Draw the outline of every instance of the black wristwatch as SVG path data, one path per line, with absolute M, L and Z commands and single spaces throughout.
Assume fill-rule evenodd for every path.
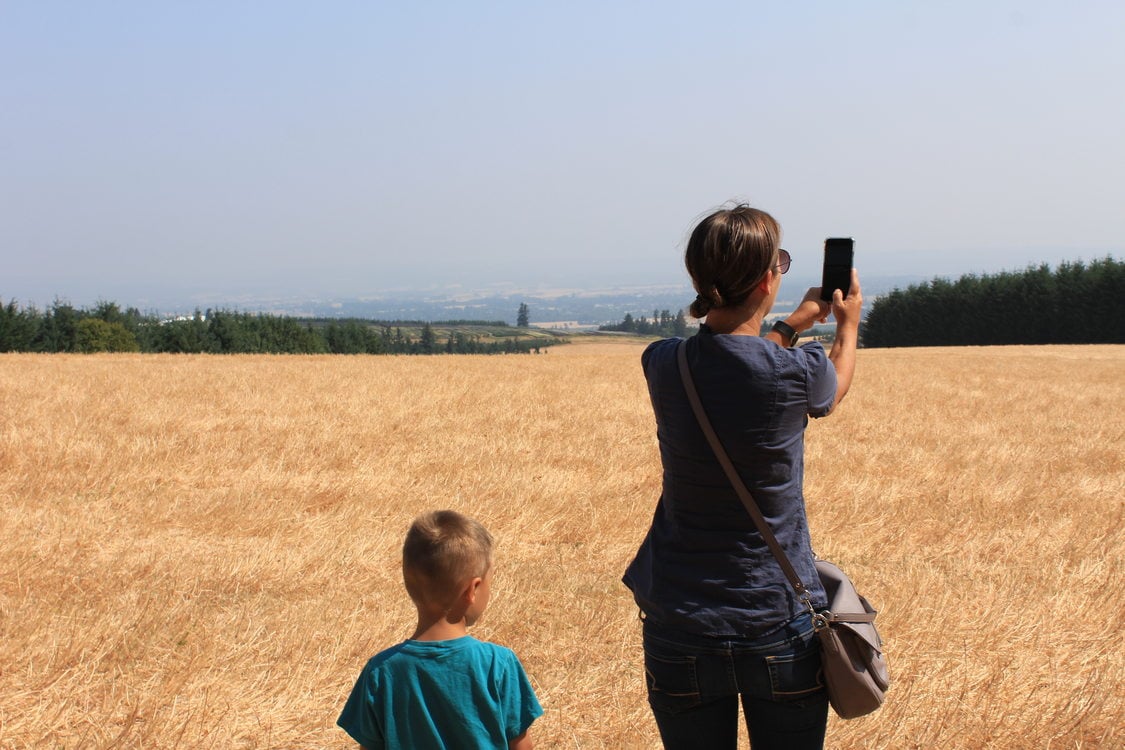
M 787 340 L 789 347 L 795 346 L 799 339 L 799 333 L 793 327 L 778 319 L 772 326 L 771 330 L 781 335 L 783 340 Z

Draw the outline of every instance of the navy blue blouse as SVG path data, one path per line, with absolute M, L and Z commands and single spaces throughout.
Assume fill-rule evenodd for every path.
M 768 633 L 805 611 L 729 482 L 698 425 L 683 388 L 676 360 L 677 338 L 653 342 L 641 356 L 656 420 L 663 471 L 663 487 L 651 527 L 623 578 L 646 617 L 666 627 L 705 636 L 750 638 Z M 818 608 L 826 607 L 826 597 L 815 572 L 803 494 L 803 438 L 808 416 L 826 416 L 833 403 L 837 386 L 835 369 L 819 343 L 786 348 L 757 336 L 714 334 L 705 326 L 688 341 L 686 354 L 701 401 L 723 445 Z

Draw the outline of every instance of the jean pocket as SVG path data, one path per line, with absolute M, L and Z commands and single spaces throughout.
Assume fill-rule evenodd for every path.
M 659 653 L 646 647 L 644 657 L 646 683 L 650 705 L 654 710 L 675 713 L 692 708 L 700 704 L 700 694 L 697 677 L 695 657 L 690 655 Z
M 773 699 L 779 701 L 800 699 L 825 689 L 823 678 L 821 657 L 818 645 L 815 641 L 809 647 L 795 653 L 766 656 L 765 660 L 769 670 Z

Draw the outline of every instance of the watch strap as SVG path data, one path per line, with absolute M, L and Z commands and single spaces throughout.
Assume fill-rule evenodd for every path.
M 783 321 L 779 320 L 773 323 L 771 330 L 782 336 L 783 340 L 788 342 L 789 347 L 795 346 L 799 339 L 799 333 L 791 326 Z

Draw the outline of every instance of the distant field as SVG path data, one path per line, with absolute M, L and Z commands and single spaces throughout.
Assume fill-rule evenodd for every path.
M 659 490 L 660 466 L 636 342 L 592 337 L 550 350 L 549 356 L 346 356 L 0 355 L 0 748 L 318 748 L 351 746 L 333 722 L 365 658 L 410 634 L 414 620 L 397 568 L 401 537 L 415 513 L 446 506 L 480 517 L 499 540 L 493 602 L 474 634 L 511 646 L 520 654 L 547 712 L 531 730 L 540 748 L 658 748 L 643 689 L 639 621 L 620 576 L 648 525 Z M 855 388 L 836 415 L 809 425 L 806 492 L 815 547 L 844 566 L 879 610 L 894 682 L 886 708 L 866 719 L 829 724 L 829 748 L 1104 748 L 1125 746 L 1125 640 L 1119 618 L 1125 607 L 1125 346 L 861 350 Z

